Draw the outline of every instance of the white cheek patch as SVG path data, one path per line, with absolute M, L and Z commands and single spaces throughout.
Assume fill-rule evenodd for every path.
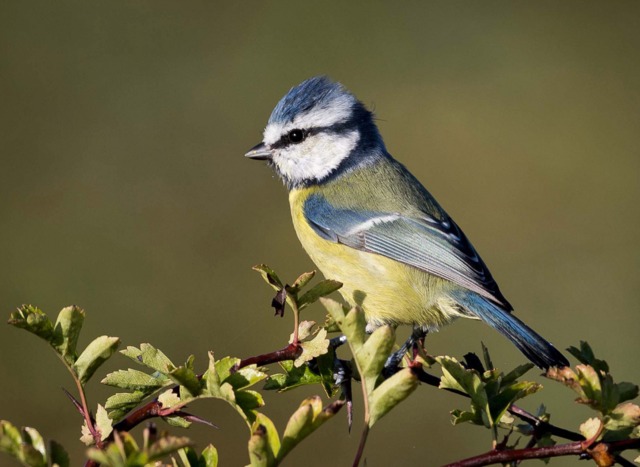
M 273 160 L 279 172 L 286 178 L 294 183 L 312 179 L 320 180 L 332 173 L 356 146 L 360 135 L 356 130 L 345 134 L 321 133 L 310 137 L 301 144 L 293 145 L 275 152 Z

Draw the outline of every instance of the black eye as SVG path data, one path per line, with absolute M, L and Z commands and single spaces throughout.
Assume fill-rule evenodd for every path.
M 299 129 L 292 129 L 287 135 L 287 137 L 290 143 L 297 144 L 301 142 L 305 139 L 306 135 L 304 131 Z

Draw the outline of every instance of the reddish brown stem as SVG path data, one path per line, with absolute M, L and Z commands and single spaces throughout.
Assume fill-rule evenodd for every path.
M 553 446 L 499 451 L 490 451 L 486 453 L 449 464 L 443 467 L 477 467 L 496 464 L 506 463 L 518 460 L 531 459 L 536 459 L 565 456 L 586 454 L 591 457 L 593 452 L 605 452 L 612 453 L 640 447 L 640 439 L 628 439 L 609 443 L 598 443 L 588 448 L 585 447 L 584 442 L 580 441 Z
M 298 343 L 293 343 L 282 349 L 269 353 L 243 359 L 238 365 L 237 369 L 245 367 L 249 365 L 255 364 L 258 366 L 262 366 L 282 361 L 291 360 L 295 360 L 302 352 L 302 348 Z

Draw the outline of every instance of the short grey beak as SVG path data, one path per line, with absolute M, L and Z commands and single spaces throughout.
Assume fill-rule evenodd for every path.
M 259 144 L 250 149 L 244 156 L 251 159 L 260 160 L 272 160 L 272 151 L 263 143 L 259 143 Z

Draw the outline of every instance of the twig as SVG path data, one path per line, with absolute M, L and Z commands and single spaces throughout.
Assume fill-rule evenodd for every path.
M 495 464 L 506 463 L 523 459 L 539 459 L 544 458 L 586 454 L 590 457 L 609 455 L 613 452 L 617 452 L 629 449 L 635 449 L 640 447 L 640 439 L 627 439 L 625 440 L 607 443 L 601 442 L 595 444 L 587 447 L 583 441 L 577 441 L 569 443 L 547 447 L 543 447 L 519 449 L 499 451 L 492 451 L 476 456 L 449 464 L 442 467 L 477 467 Z
M 294 342 L 282 349 L 269 353 L 247 358 L 240 361 L 236 368 L 239 369 L 255 363 L 258 366 L 263 366 L 269 364 L 287 360 L 295 360 L 302 352 L 302 347 Z

